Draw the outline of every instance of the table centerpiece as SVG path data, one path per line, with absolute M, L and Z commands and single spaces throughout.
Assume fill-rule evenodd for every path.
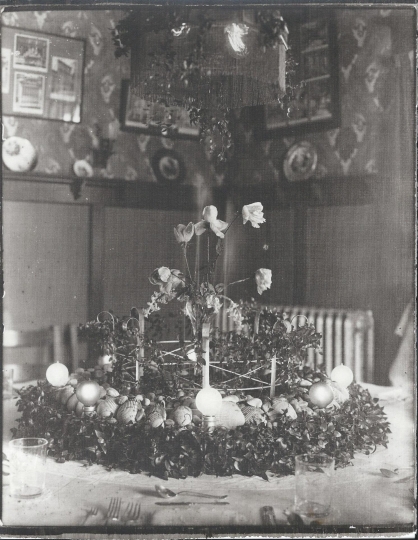
M 109 311 L 100 313 L 96 319 L 80 326 L 80 336 L 89 340 L 91 353 L 97 359 L 95 367 L 80 367 L 71 375 L 62 363 L 51 364 L 46 379 L 20 390 L 17 405 L 21 415 L 12 431 L 14 437 L 42 436 L 49 441 L 48 452 L 60 462 L 79 460 L 137 473 L 144 472 L 166 479 L 211 474 L 223 476 L 232 474 L 257 475 L 267 480 L 272 475 L 281 476 L 294 473 L 296 455 L 306 453 L 327 453 L 335 458 L 337 467 L 349 466 L 357 452 L 372 453 L 378 445 L 386 446 L 390 429 L 382 408 L 353 378 L 351 369 L 340 365 L 327 375 L 323 366 L 313 367 L 308 363 L 308 349 L 320 350 L 321 337 L 309 321 L 299 317 L 290 320 L 286 314 L 254 302 L 236 302 L 225 295 L 225 284 L 215 282 L 216 266 L 223 249 L 225 235 L 240 214 L 244 222 L 258 229 L 265 221 L 261 202 L 243 206 L 230 224 L 219 219 L 215 206 L 204 207 L 202 221 L 174 227 L 174 237 L 184 255 L 185 271 L 161 266 L 154 270 L 148 280 L 157 288 L 145 309 L 132 308 L 130 314 L 121 317 Z M 182 326 L 175 340 L 162 340 L 159 331 L 165 320 L 159 314 L 160 306 L 174 302 L 179 302 Z M 259 295 L 271 286 L 271 271 L 261 267 L 250 277 L 229 284 L 228 288 L 247 279 L 255 279 Z M 192 243 L 202 246 L 206 237 L 204 266 L 197 260 L 193 270 L 188 256 Z M 234 321 L 235 329 L 224 333 L 218 324 L 221 312 Z

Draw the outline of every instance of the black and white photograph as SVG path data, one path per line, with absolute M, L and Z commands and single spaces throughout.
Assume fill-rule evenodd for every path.
M 199 138 L 200 126 L 192 124 L 188 110 L 178 106 L 168 106 L 159 102 L 153 102 L 131 92 L 129 80 L 125 80 L 122 87 L 121 120 L 123 130 L 130 131 L 135 131 L 139 133 L 147 133 L 151 135 L 155 135 L 160 134 L 164 136 L 186 138 Z
M 49 54 L 49 39 L 32 35 L 15 34 L 14 50 L 13 55 L 14 68 L 35 71 L 46 72 L 48 68 Z
M 34 11 L 33 25 L 29 24 L 23 29 L 13 23 L 16 19 L 5 17 L 2 26 L 2 113 L 7 117 L 28 116 L 71 123 L 80 123 L 83 97 L 84 55 L 86 39 L 80 38 L 66 32 L 59 34 L 39 31 L 44 29 L 43 22 L 50 13 L 39 12 L 43 16 L 39 18 Z M 51 25 L 47 30 L 55 30 L 55 26 Z M 51 23 L 54 18 L 51 11 Z M 56 164 L 51 169 L 56 170 Z
M 2 136 L 2 489 L 0 501 L 1 535 L 10 537 L 114 539 L 229 538 L 415 538 L 417 527 L 416 454 L 416 194 L 417 5 L 409 3 L 296 3 L 289 0 L 218 2 L 47 3 L 16 2 L 1 8 Z
M 14 74 L 14 85 L 13 108 L 13 112 L 15 112 L 42 115 L 44 108 L 45 86 L 45 75 L 31 74 L 16 71 Z
M 75 102 L 77 97 L 76 89 L 77 67 L 77 60 L 73 59 L 52 56 L 51 69 L 52 72 L 50 98 L 55 100 L 62 101 Z

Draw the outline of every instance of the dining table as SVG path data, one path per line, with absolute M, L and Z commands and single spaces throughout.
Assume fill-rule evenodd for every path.
M 204 475 L 194 478 L 162 480 L 144 473 L 135 474 L 115 469 L 109 471 L 103 465 L 72 461 L 59 463 L 51 457 L 46 458 L 46 490 L 40 497 L 26 500 L 12 497 L 9 491 L 9 476 L 3 473 L 2 518 L 3 527 L 15 528 L 34 527 L 51 532 L 69 526 L 69 532 L 105 530 L 135 531 L 136 538 L 160 531 L 164 538 L 164 530 L 188 535 L 195 528 L 209 530 L 214 534 L 218 531 L 270 531 L 273 535 L 289 527 L 310 526 L 310 520 L 295 521 L 293 506 L 295 482 L 294 475 L 279 477 L 268 474 L 268 481 L 257 476 L 246 477 L 238 474 L 226 477 Z M 380 446 L 370 455 L 356 454 L 351 466 L 335 469 L 331 511 L 327 517 L 315 519 L 315 526 L 353 534 L 363 531 L 376 532 L 395 530 L 407 532 L 414 530 L 416 522 L 415 459 L 415 402 L 411 396 L 405 396 L 394 388 L 364 384 L 372 395 L 379 398 L 390 423 L 389 442 L 387 448 Z M 11 436 L 10 430 L 18 416 L 15 399 L 3 400 L 3 452 L 7 457 Z M 178 494 L 175 498 L 163 499 L 155 489 L 155 485 L 163 485 L 176 493 L 187 491 L 226 496 L 223 500 L 214 500 L 190 494 Z M 140 513 L 135 522 L 128 524 L 121 519 L 128 506 L 140 504 Z M 118 520 L 109 521 L 108 511 L 112 498 L 120 499 L 121 508 Z M 273 508 L 273 521 L 269 523 L 263 519 L 265 506 Z M 91 508 L 95 509 L 95 516 L 88 513 Z

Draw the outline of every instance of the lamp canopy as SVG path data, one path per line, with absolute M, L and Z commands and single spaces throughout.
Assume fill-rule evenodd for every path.
M 120 21 L 117 30 L 117 39 L 131 49 L 131 92 L 150 102 L 160 102 L 168 106 L 179 105 L 187 108 L 212 109 L 239 108 L 277 102 L 285 93 L 285 64 L 287 36 L 287 28 L 278 10 L 242 9 L 226 7 L 180 7 L 148 6 L 132 11 L 127 19 Z

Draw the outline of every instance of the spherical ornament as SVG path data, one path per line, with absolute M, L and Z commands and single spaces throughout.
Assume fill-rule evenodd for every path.
M 96 404 L 99 399 L 100 395 L 100 386 L 96 381 L 88 380 L 80 382 L 76 388 L 76 393 L 78 400 L 86 406 L 92 406 Z
M 6 167 L 12 171 L 19 172 L 26 172 L 31 170 L 36 166 L 37 160 L 37 152 L 30 141 L 21 137 L 12 136 L 4 140 L 2 152 L 3 161 Z
M 63 363 L 56 362 L 48 367 L 46 373 L 46 377 L 49 383 L 53 386 L 62 386 L 66 384 L 69 378 L 69 372 L 67 367 Z
M 352 383 L 354 378 L 352 370 L 348 366 L 342 365 L 337 366 L 332 370 L 331 375 L 331 380 L 337 383 L 340 387 L 346 388 Z
M 222 406 L 222 396 L 219 391 L 209 386 L 199 391 L 196 397 L 196 404 L 197 408 L 203 415 L 208 416 L 215 416 L 220 410 Z
M 319 382 L 312 385 L 309 391 L 309 398 L 312 403 L 320 408 L 324 408 L 332 402 L 334 395 L 332 390 L 329 385 L 324 382 Z

